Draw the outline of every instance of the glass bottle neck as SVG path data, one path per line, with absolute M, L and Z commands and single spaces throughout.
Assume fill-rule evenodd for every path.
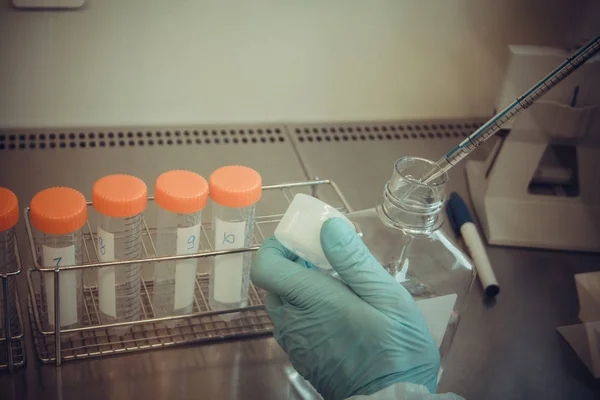
M 399 229 L 408 234 L 417 235 L 428 235 L 435 231 L 441 226 L 443 219 L 442 212 L 445 200 L 445 183 L 448 175 L 444 174 L 429 184 L 423 184 L 419 180 L 433 169 L 437 165 L 427 160 L 413 157 L 405 157 L 397 161 L 391 179 L 386 183 L 381 203 L 377 207 L 377 212 L 383 223 L 388 226 Z

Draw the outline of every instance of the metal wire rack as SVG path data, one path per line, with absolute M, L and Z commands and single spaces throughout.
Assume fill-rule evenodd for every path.
M 2 301 L 3 309 L 0 314 L 3 318 L 3 331 L 0 335 L 0 370 L 6 370 L 11 372 L 16 368 L 23 366 L 26 361 L 26 355 L 22 315 L 18 293 L 18 289 L 15 284 L 15 289 L 14 294 L 9 291 L 9 280 L 17 280 L 17 276 L 21 271 L 21 262 L 18 244 L 15 235 L 14 248 L 16 263 L 16 270 L 7 272 L 0 274 L 0 282 L 2 286 Z M 14 318 L 14 312 L 9 308 L 12 302 L 8 299 L 12 293 L 15 297 L 16 318 Z
M 84 227 L 83 264 L 59 268 L 39 266 L 29 215 L 29 208 L 25 210 L 26 227 L 34 263 L 27 275 L 29 292 L 28 307 L 34 342 L 38 357 L 43 363 L 54 362 L 58 366 L 64 361 L 132 352 L 184 344 L 266 335 L 272 333 L 272 325 L 264 309 L 264 292 L 250 284 L 247 307 L 224 310 L 212 310 L 208 301 L 209 273 L 199 272 L 196 277 L 195 298 L 192 313 L 184 316 L 156 318 L 152 301 L 154 284 L 151 278 L 142 280 L 141 295 L 142 320 L 112 324 L 102 324 L 99 315 L 98 287 L 96 281 L 97 268 L 124 265 L 135 262 L 144 265 L 170 260 L 199 259 L 199 269 L 203 271 L 201 263 L 209 257 L 257 250 L 264 239 L 272 234 L 289 203 L 297 192 L 307 192 L 316 197 L 321 197 L 342 212 L 350 211 L 349 205 L 335 183 L 329 180 L 310 181 L 264 186 L 262 203 L 271 195 L 270 204 L 280 204 L 276 212 L 261 213 L 261 207 L 257 207 L 257 214 L 255 218 L 255 242 L 253 246 L 241 249 L 215 251 L 211 243 L 211 225 L 202 223 L 201 244 L 203 251 L 195 254 L 157 257 L 154 243 L 155 231 L 143 221 L 144 259 L 99 263 L 93 233 L 89 221 Z M 57 278 L 62 270 L 84 269 L 84 296 L 85 312 L 83 325 L 77 328 L 57 330 L 49 326 L 41 289 L 43 274 L 54 274 Z M 60 296 L 54 296 L 54 310 L 60 310 Z M 59 279 L 54 279 L 54 293 L 59 293 Z M 53 326 L 59 326 L 59 312 L 55 312 Z

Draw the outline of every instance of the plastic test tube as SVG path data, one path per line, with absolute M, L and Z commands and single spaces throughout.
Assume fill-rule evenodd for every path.
M 104 262 L 119 260 L 135 260 L 142 257 L 142 234 L 143 224 L 142 213 L 145 209 L 147 204 L 147 188 L 144 182 L 134 176 L 126 175 L 111 175 L 102 178 L 95 182 L 92 192 L 92 202 L 94 209 L 101 214 L 100 223 L 97 228 L 96 245 L 99 261 Z M 141 305 L 140 300 L 141 272 L 140 263 L 134 263 L 115 267 L 99 268 L 98 275 L 100 316 L 103 323 L 115 323 L 133 321 L 140 319 Z
M 193 172 L 181 170 L 165 172 L 157 178 L 155 189 L 155 201 L 160 208 L 157 213 L 157 224 L 156 249 L 159 256 L 190 254 L 197 253 L 200 248 L 201 218 L 202 211 L 206 206 L 208 198 L 208 184 L 204 178 Z M 155 316 L 160 317 L 190 314 L 193 308 L 198 259 L 190 259 L 177 261 L 168 261 L 156 264 L 154 270 L 154 284 L 153 301 Z
M 209 193 L 213 203 L 212 227 L 213 233 L 212 237 L 215 250 L 233 249 L 251 246 L 253 241 L 255 204 L 260 200 L 262 192 L 262 183 L 260 175 L 251 168 L 240 166 L 227 166 L 214 171 L 211 175 L 209 181 Z M 212 260 L 209 290 L 209 299 L 210 307 L 215 310 L 243 307 L 247 305 L 250 266 L 252 261 L 252 253 L 248 252 L 218 256 Z
M 30 219 L 35 231 L 35 243 L 40 265 L 44 267 L 57 267 L 81 264 L 83 262 L 82 253 L 83 239 L 82 228 L 88 219 L 87 207 L 85 198 L 79 191 L 64 187 L 54 187 L 38 192 L 32 199 L 30 205 Z M 83 325 L 85 308 L 83 293 L 83 270 L 59 271 L 60 328 L 67 329 Z M 50 329 L 54 329 L 54 279 L 56 274 L 52 272 L 44 272 L 42 282 L 42 301 L 47 312 L 47 318 L 45 322 Z
M 15 250 L 15 226 L 19 218 L 19 210 L 17 197 L 13 192 L 5 188 L 0 187 L 0 274 L 5 273 L 9 273 L 17 270 Z M 6 338 L 8 332 L 6 328 L 10 325 L 10 332 L 11 336 L 17 333 L 18 327 L 18 319 L 16 305 L 16 276 L 8 276 L 6 283 L 4 279 L 0 279 L 0 338 Z

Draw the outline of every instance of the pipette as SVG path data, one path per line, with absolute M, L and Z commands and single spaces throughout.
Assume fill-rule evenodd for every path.
M 600 34 L 582 47 L 535 85 L 480 127 L 456 147 L 451 150 L 443 157 L 436 162 L 437 167 L 429 172 L 421 181 L 426 184 L 431 182 L 449 170 L 460 161 L 467 156 L 475 149 L 492 136 L 499 131 L 502 125 L 537 101 L 542 96 L 563 80 L 597 53 L 600 51 Z

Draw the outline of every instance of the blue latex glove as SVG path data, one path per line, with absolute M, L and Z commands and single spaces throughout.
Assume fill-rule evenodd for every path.
M 257 254 L 251 270 L 252 281 L 269 292 L 266 298 L 266 308 L 274 324 L 274 337 L 288 355 L 295 369 L 303 376 L 327 399 L 343 399 L 353 395 L 374 393 L 396 382 L 410 382 L 425 385 L 431 392 L 435 392 L 440 361 L 439 353 L 423 316 L 409 293 L 389 275 L 370 253 L 361 240 L 345 221 L 336 218 L 325 221 L 321 233 L 321 244 L 327 258 L 344 282 L 314 269 L 307 268 L 304 261 L 286 249 L 274 238 L 267 239 Z

